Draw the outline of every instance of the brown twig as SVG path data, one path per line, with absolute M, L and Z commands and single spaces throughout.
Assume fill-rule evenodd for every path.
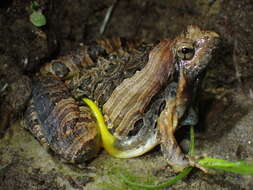
M 238 61 L 239 63 L 238 56 L 238 51 L 237 51 L 239 47 L 238 46 L 238 41 L 236 37 L 235 37 L 234 41 L 233 54 L 233 62 L 235 69 L 235 74 L 237 79 L 240 84 L 242 83 L 241 77 L 241 73 L 240 71 Z
M 100 28 L 100 35 L 103 35 L 106 28 L 108 24 L 110 19 L 111 19 L 112 14 L 116 6 L 119 1 L 120 0 L 115 0 L 113 4 L 109 7 L 107 11 L 102 24 Z

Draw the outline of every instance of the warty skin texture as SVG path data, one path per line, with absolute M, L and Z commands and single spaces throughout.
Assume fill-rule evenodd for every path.
M 127 48 L 122 48 L 122 42 L 115 38 L 111 45 L 109 40 L 100 41 L 100 46 L 93 46 L 92 52 L 89 47 L 85 47 L 77 53 L 54 60 L 44 66 L 41 70 L 41 76 L 36 84 L 36 77 L 33 87 L 33 98 L 27 119 L 28 128 L 39 140 L 43 138 L 47 145 L 58 154 L 71 162 L 77 162 L 84 161 L 93 157 L 97 154 L 100 145 L 94 121 L 87 108 L 83 111 L 78 107 L 79 103 L 72 98 L 70 104 L 65 103 L 73 96 L 86 96 L 97 101 L 103 109 L 107 123 L 112 129 L 113 134 L 119 140 L 114 144 L 116 148 L 123 150 L 136 149 L 146 145 L 151 137 L 155 139 L 148 149 L 143 150 L 142 154 L 146 152 L 158 144 L 161 144 L 164 155 L 170 164 L 184 168 L 191 164 L 181 151 L 174 137 L 174 132 L 183 123 L 196 124 L 196 122 L 187 118 L 195 101 L 196 92 L 201 81 L 201 75 L 207 66 L 218 43 L 218 35 L 213 32 L 201 30 L 197 27 L 189 26 L 185 32 L 174 39 L 167 39 L 163 40 L 151 50 L 149 45 L 144 46 L 139 44 L 137 49 L 131 43 L 127 44 Z M 74 109 L 60 118 L 59 114 L 60 110 L 57 101 L 61 101 Z M 56 88 L 51 88 L 50 83 L 44 84 L 45 80 L 57 81 L 63 92 Z M 41 105 L 47 101 L 53 106 L 42 109 Z M 84 123 L 78 119 L 83 113 L 88 119 Z M 38 122 L 28 122 L 32 119 L 31 112 Z M 69 130 L 65 130 L 66 122 L 71 123 Z M 140 127 L 134 135 L 130 135 L 131 131 L 135 130 Z M 45 85 L 45 91 L 39 90 L 35 91 Z M 69 94 L 65 97 L 60 97 L 64 93 Z M 53 113 L 56 117 L 50 120 Z M 52 135 L 50 131 L 54 131 L 56 135 Z M 64 140 L 69 134 L 71 138 Z M 78 126 L 82 122 L 82 128 Z M 61 148 L 64 143 L 65 149 Z M 38 97 L 43 97 L 40 101 Z M 65 150 L 70 150 L 66 154 Z

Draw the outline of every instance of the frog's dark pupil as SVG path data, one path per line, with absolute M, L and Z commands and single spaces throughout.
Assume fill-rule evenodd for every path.
M 182 53 L 185 54 L 192 53 L 193 51 L 193 49 L 189 48 L 182 48 Z

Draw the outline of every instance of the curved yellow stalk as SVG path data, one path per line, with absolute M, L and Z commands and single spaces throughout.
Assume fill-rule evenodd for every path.
M 116 148 L 115 146 L 115 142 L 117 141 L 116 137 L 111 134 L 108 129 L 103 118 L 103 116 L 98 107 L 93 101 L 87 98 L 83 98 L 82 100 L 89 106 L 91 110 L 97 121 L 98 127 L 100 131 L 103 146 L 106 151 L 111 155 L 118 158 L 130 158 L 142 155 L 143 154 L 155 147 L 158 143 L 156 137 L 157 136 L 150 138 L 144 146 L 137 147 L 123 151 Z
M 91 110 L 97 121 L 98 126 L 100 131 L 103 144 L 103 146 L 108 153 L 116 157 L 119 153 L 119 151 L 118 150 L 113 147 L 115 146 L 113 146 L 116 140 L 116 139 L 109 131 L 107 127 L 103 118 L 103 116 L 98 107 L 93 101 L 87 98 L 83 98 L 82 100 L 89 106 Z

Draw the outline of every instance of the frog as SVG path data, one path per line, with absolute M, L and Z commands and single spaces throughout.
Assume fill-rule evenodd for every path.
M 139 156 L 147 152 L 160 144 L 162 152 L 167 162 L 176 170 L 181 170 L 194 164 L 191 159 L 183 153 L 174 136 L 176 130 L 181 127 L 189 125 L 196 125 L 198 121 L 198 115 L 196 107 L 198 92 L 206 69 L 219 43 L 219 35 L 213 31 L 203 30 L 196 26 L 189 25 L 180 35 L 172 39 L 164 39 L 157 43 L 147 43 L 140 41 L 129 41 L 119 38 L 99 40 L 75 51 L 68 55 L 60 57 L 44 65 L 32 80 L 32 97 L 25 115 L 25 126 L 42 144 L 48 147 L 65 160 L 72 163 L 81 163 L 95 158 L 99 153 L 101 145 L 101 135 L 97 127 L 96 121 L 92 115 L 91 110 L 81 102 L 79 98 L 86 97 L 94 100 L 101 109 L 110 132 L 116 139 L 112 146 L 121 153 L 119 157 L 128 158 Z

